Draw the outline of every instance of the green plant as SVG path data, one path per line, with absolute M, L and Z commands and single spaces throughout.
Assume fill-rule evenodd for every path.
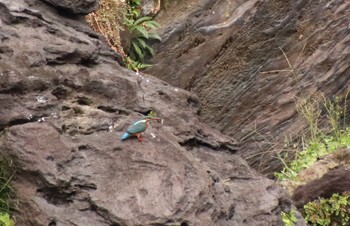
M 124 60 L 124 61 L 126 64 L 128 69 L 136 71 L 144 69 L 150 66 L 151 66 L 151 64 L 147 64 L 139 62 L 134 60 L 129 57 L 125 57 Z
M 296 215 L 296 211 L 294 210 L 289 211 L 288 213 L 284 212 L 281 213 L 282 219 L 283 223 L 284 221 L 285 226 L 294 226 L 297 221 Z
M 350 224 L 350 195 L 345 195 L 333 194 L 331 198 L 327 199 L 322 198 L 318 200 L 310 202 L 304 206 L 305 218 L 306 221 L 315 226 L 318 225 L 324 226 L 333 225 L 339 225 L 346 226 Z
M 284 165 L 284 169 L 280 172 L 276 172 L 275 175 L 278 180 L 295 180 L 300 172 L 310 166 L 316 162 L 318 158 L 333 152 L 341 148 L 350 148 L 350 128 L 346 128 L 345 130 L 341 130 L 337 138 L 335 135 L 331 135 L 322 137 L 322 139 L 318 140 L 311 141 L 304 145 L 303 143 L 304 149 L 296 154 L 295 159 L 288 164 L 284 161 L 289 157 L 286 155 L 282 157 L 278 156 Z
M 9 218 L 11 194 L 12 196 L 13 192 L 13 191 L 9 183 L 12 178 L 14 174 L 15 173 L 10 173 L 11 163 L 2 158 L 0 158 L 0 226 L 10 226 L 14 225 L 13 221 Z
M 279 153 L 277 157 L 281 160 L 284 167 L 281 172 L 276 172 L 275 175 L 278 180 L 295 180 L 300 172 L 316 162 L 318 158 L 331 153 L 341 148 L 350 148 L 350 128 L 341 129 L 345 126 L 341 124 L 341 118 L 345 117 L 344 112 L 345 107 L 341 106 L 340 98 L 336 98 L 336 101 L 332 102 L 325 100 L 324 103 L 324 108 L 326 109 L 328 121 L 332 128 L 330 134 L 326 135 L 319 127 L 319 122 L 321 114 L 321 106 L 315 99 L 308 102 L 300 100 L 298 105 L 298 111 L 307 119 L 310 138 L 309 142 L 302 139 L 302 149 L 296 153 L 293 160 L 288 163 L 287 164 L 288 154 L 287 152 L 283 157 Z
M 9 165 L 8 162 L 2 159 L 0 159 L 0 211 L 3 212 L 9 212 L 10 206 L 10 196 L 12 192 L 12 188 L 10 187 L 9 183 L 11 179 L 14 174 L 10 175 L 9 174 L 8 169 Z
M 156 112 L 152 111 L 151 110 L 149 114 L 148 115 L 148 116 L 153 117 L 157 117 L 157 116 Z
M 297 105 L 296 103 L 297 110 L 306 120 L 308 124 L 308 131 L 310 134 L 310 139 L 315 142 L 315 141 L 319 140 L 320 136 L 322 132 L 319 128 L 318 124 L 320 119 L 321 113 L 321 108 L 318 100 L 316 99 L 312 99 L 308 100 L 303 98 L 301 98 L 297 100 Z
M 11 219 L 9 214 L 8 213 L 0 212 L 0 226 L 13 226 L 15 225 L 13 220 Z
M 154 50 L 150 45 L 149 41 L 161 40 L 160 36 L 153 31 L 161 26 L 151 17 L 141 15 L 141 6 L 142 0 L 130 0 L 126 1 L 110 0 L 101 0 L 99 4 L 99 9 L 95 12 L 90 13 L 86 18 L 94 30 L 102 34 L 105 38 L 108 44 L 112 49 L 120 54 L 128 68 L 137 71 L 148 67 L 152 65 L 144 63 L 145 59 L 154 55 Z
M 140 17 L 141 13 L 140 8 L 141 4 L 141 0 L 130 0 L 130 6 L 126 14 L 124 21 L 125 26 L 127 27 L 130 32 L 131 36 L 131 45 L 129 53 L 130 58 L 135 61 L 143 63 L 146 55 L 154 56 L 154 49 L 146 42 L 152 39 L 155 40 L 161 40 L 160 36 L 156 33 L 151 30 L 160 28 L 160 24 L 153 20 L 153 18 L 148 16 Z
M 328 120 L 330 124 L 332 129 L 332 133 L 333 133 L 335 138 L 338 139 L 340 138 L 341 134 L 341 127 L 345 125 L 341 125 L 341 119 L 344 118 L 345 120 L 345 106 L 344 109 L 341 105 L 342 100 L 340 97 L 336 97 L 333 102 L 324 98 L 324 106 L 327 112 Z M 346 103 L 346 98 L 348 97 L 345 97 L 345 101 Z

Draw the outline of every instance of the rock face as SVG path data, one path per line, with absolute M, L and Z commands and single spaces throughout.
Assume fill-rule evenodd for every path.
M 298 176 L 303 185 L 298 187 L 293 192 L 293 200 L 295 204 L 298 208 L 302 208 L 306 204 L 311 201 L 317 200 L 319 197 L 325 198 L 329 198 L 335 193 L 342 194 L 350 191 L 350 176 L 349 172 L 350 164 L 350 149 L 341 149 L 329 155 L 324 157 L 311 167 L 302 171 Z
M 348 1 L 313 1 L 301 0 L 295 1 L 273 0 L 261 1 L 254 0 L 244 1 L 217 1 L 197 0 L 188 4 L 184 0 L 165 13 L 159 15 L 158 19 L 164 27 L 162 31 L 163 42 L 158 46 L 158 53 L 153 61 L 155 65 L 146 71 L 174 85 L 193 91 L 198 95 L 201 106 L 200 115 L 203 121 L 240 142 L 241 146 L 238 153 L 246 159 L 255 168 L 264 173 L 271 173 L 280 166 L 280 161 L 274 155 L 277 144 L 284 144 L 286 137 L 298 135 L 304 130 L 307 124 L 304 119 L 296 110 L 298 100 L 307 100 L 323 93 L 326 98 L 348 95 L 350 84 L 350 76 L 349 26 L 350 18 L 349 13 L 350 5 Z
M 301 186 L 295 191 L 293 195 L 293 199 L 295 203 L 298 208 L 302 208 L 306 204 L 311 201 L 316 200 L 320 198 L 329 198 L 335 193 L 342 194 L 342 193 L 350 191 L 350 183 L 349 166 L 340 166 L 340 167 L 332 169 L 323 176 L 323 177 L 313 181 L 303 186 Z
M 89 225 L 93 226 L 156 225 L 208 226 L 215 225 L 283 225 L 280 211 L 289 211 L 293 206 L 285 192 L 272 181 L 250 169 L 246 162 L 234 153 L 238 150 L 236 143 L 226 136 L 200 122 L 197 117 L 199 103 L 197 97 L 184 90 L 175 88 L 151 76 L 141 77 L 119 66 L 116 61 L 118 57 L 91 31 L 82 17 L 60 14 L 51 6 L 36 0 L 0 1 L 0 37 L 1 41 L 0 50 L 0 146 L 1 154 L 12 160 L 16 173 L 12 181 L 19 198 L 16 225 Z M 165 119 L 164 125 L 155 123 L 145 134 L 145 140 L 141 143 L 134 139 L 129 139 L 123 142 L 119 138 L 131 122 L 152 111 Z M 297 225 L 306 225 L 301 218 Z
M 59 9 L 67 10 L 67 11 L 72 13 L 75 14 L 87 14 L 97 9 L 98 5 L 98 1 L 96 0 L 42 0 L 51 4 Z

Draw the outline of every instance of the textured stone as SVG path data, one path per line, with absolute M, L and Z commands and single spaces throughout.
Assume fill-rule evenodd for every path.
M 240 142 L 241 146 L 238 153 L 247 160 L 255 169 L 270 175 L 281 167 L 281 162 L 275 154 L 285 143 L 286 136 L 295 139 L 306 129 L 307 123 L 302 115 L 297 112 L 296 105 L 299 99 L 307 100 L 318 96 L 321 103 L 323 99 L 320 94 L 332 99 L 336 96 L 345 96 L 349 92 L 350 78 L 349 24 L 350 20 L 348 13 L 350 5 L 347 1 L 309 1 L 305 0 L 291 1 L 278 0 L 256 1 L 216 1 L 201 0 L 188 3 L 179 4 L 156 17 L 163 27 L 160 31 L 163 42 L 154 47 L 159 49 L 153 61 L 154 65 L 146 71 L 174 85 L 197 93 L 201 106 L 200 115 L 203 121 Z M 281 49 L 283 50 L 294 69 L 293 74 Z
M 41 0 L 51 4 L 56 7 L 61 8 L 70 12 L 74 14 L 87 14 L 97 9 L 99 0 Z
M 1 135 L 0 140 L 1 154 L 11 159 L 17 171 L 11 182 L 20 200 L 15 213 L 18 226 L 57 225 L 85 225 L 89 226 L 132 225 L 189 225 L 194 226 L 231 225 L 282 225 L 281 211 L 289 211 L 293 206 L 285 191 L 270 180 L 251 169 L 241 157 L 235 155 L 239 148 L 234 140 L 200 122 L 198 117 L 199 103 L 198 98 L 187 91 L 175 88 L 156 78 L 146 75 L 142 77 L 118 65 L 116 56 L 80 18 L 67 18 L 53 7 L 33 0 L 0 3 L 2 25 L 0 31 L 4 51 L 0 52 L 0 127 Z M 151 109 L 164 119 L 164 124 L 154 123 L 144 135 L 145 139 L 142 143 L 133 138 L 121 142 L 120 137 L 132 122 L 149 113 Z M 298 225 L 306 225 L 301 218 Z
M 295 203 L 298 208 L 302 208 L 306 204 L 311 201 L 316 200 L 320 198 L 329 198 L 335 193 L 341 194 L 345 192 L 350 192 L 350 181 L 349 166 L 343 166 L 343 165 L 336 168 L 332 169 L 320 178 L 312 181 L 302 186 L 298 187 L 295 191 L 293 195 L 293 199 Z

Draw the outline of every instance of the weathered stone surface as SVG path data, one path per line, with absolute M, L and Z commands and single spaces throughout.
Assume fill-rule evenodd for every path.
M 19 196 L 18 215 L 16 225 L 22 226 L 39 225 L 183 225 L 199 226 L 214 225 L 282 225 L 281 211 L 289 211 L 293 206 L 287 194 L 272 181 L 250 169 L 243 159 L 234 154 L 239 149 L 232 139 L 201 123 L 197 116 L 199 103 L 197 97 L 184 90 L 175 88 L 160 80 L 150 76 L 141 77 L 132 72 L 122 68 L 117 64 L 115 54 L 78 18 L 64 17 L 53 8 L 36 0 L 1 1 L 0 6 L 0 36 L 1 40 L 0 63 L 0 146 L 1 154 L 11 159 L 17 170 L 12 182 Z M 119 137 L 132 122 L 152 110 L 165 120 L 164 124 L 155 123 L 145 134 L 145 141 L 139 143 L 135 138 L 122 142 Z M 306 225 L 301 218 L 298 225 Z
M 207 123 L 239 141 L 242 145 L 238 153 L 250 162 L 252 166 L 262 172 L 270 174 L 282 165 L 273 153 L 285 143 L 285 137 L 298 137 L 307 125 L 306 120 L 296 110 L 296 102 L 301 99 L 310 99 L 322 93 L 327 99 L 338 95 L 344 96 L 348 93 L 350 85 L 350 58 L 349 43 L 350 37 L 348 25 L 350 21 L 349 12 L 350 5 L 348 1 L 309 1 L 305 0 L 293 1 L 254 1 L 217 1 L 197 0 L 190 3 L 183 1 L 157 18 L 164 25 L 161 31 L 163 40 L 158 46 L 158 52 L 152 63 L 156 64 L 146 71 L 174 85 L 193 91 L 198 95 L 201 106 L 200 117 Z M 281 49 L 283 50 L 293 68 L 290 67 Z
M 75 14 L 87 14 L 97 9 L 99 0 L 41 0 L 51 4 L 56 7 L 61 8 Z
M 149 15 L 154 15 L 158 13 L 160 9 L 161 0 L 145 0 L 141 2 L 141 10 L 142 14 L 146 16 Z
M 311 201 L 313 201 L 321 197 L 325 198 L 329 198 L 335 193 L 341 194 L 345 192 L 350 192 L 350 177 L 349 170 L 350 170 L 349 166 L 340 166 L 333 169 L 328 172 L 322 177 L 296 189 L 293 195 L 293 199 L 295 204 L 298 208 L 302 208 L 306 204 Z

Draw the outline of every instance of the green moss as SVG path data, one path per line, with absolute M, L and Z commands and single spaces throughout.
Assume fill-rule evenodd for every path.
M 7 213 L 0 212 L 0 226 L 13 226 L 15 225 L 13 220 L 11 219 L 9 214 Z
M 285 226 L 294 226 L 297 221 L 296 213 L 298 213 L 294 210 L 289 211 L 288 213 L 284 212 L 281 213 L 282 218 L 282 222 L 283 221 Z
M 350 225 L 350 195 L 345 195 L 333 194 L 331 198 L 327 199 L 322 198 L 316 201 L 310 202 L 304 206 L 305 216 L 305 220 L 310 224 L 314 226 L 318 226 L 339 225 L 345 226 Z

